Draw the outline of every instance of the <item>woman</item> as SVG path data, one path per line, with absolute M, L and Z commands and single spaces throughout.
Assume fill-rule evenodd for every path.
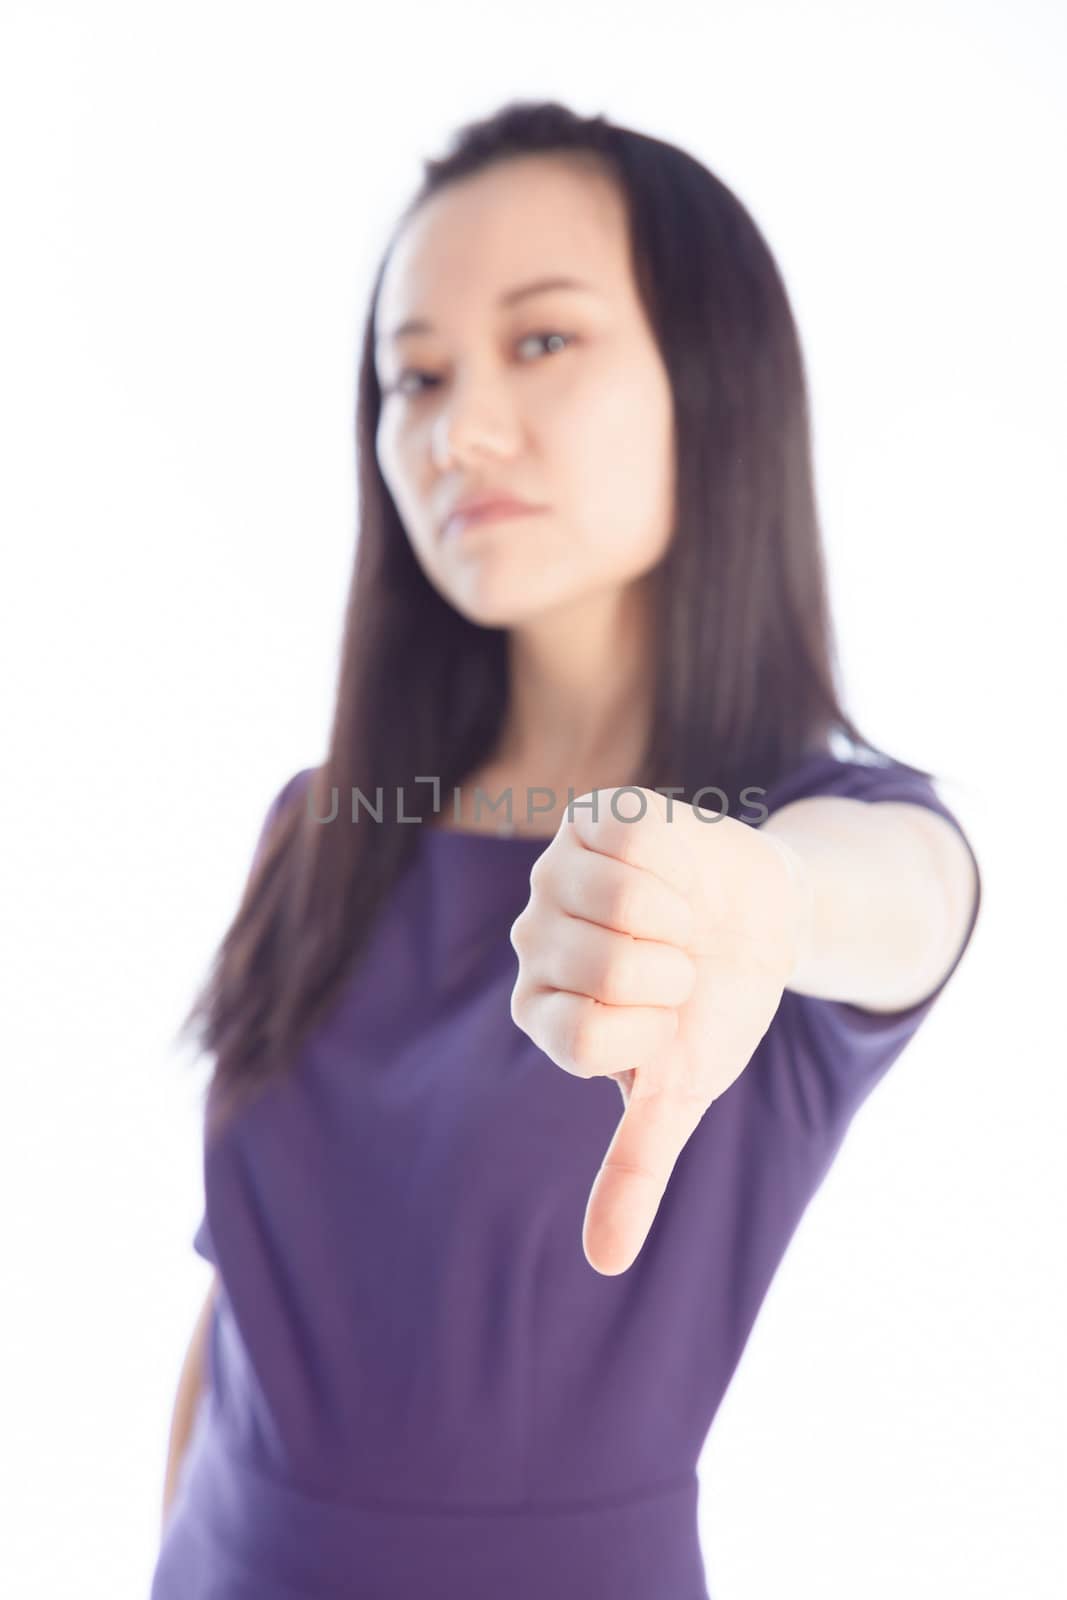
M 360 527 L 329 749 L 321 766 L 294 774 L 269 809 L 245 894 L 191 1018 L 216 1061 L 204 1127 L 205 1216 L 194 1242 L 217 1271 L 186 1374 L 175 1420 L 153 1600 L 279 1600 L 313 1596 L 697 1600 L 708 1593 L 697 1529 L 697 1459 L 772 1276 L 856 1109 L 905 1046 L 956 969 L 977 919 L 981 883 L 969 842 L 926 774 L 865 742 L 839 702 L 815 505 L 803 360 L 784 288 L 765 242 L 738 200 L 693 158 L 666 144 L 556 105 L 516 104 L 464 130 L 401 219 L 378 273 L 364 335 L 358 406 Z

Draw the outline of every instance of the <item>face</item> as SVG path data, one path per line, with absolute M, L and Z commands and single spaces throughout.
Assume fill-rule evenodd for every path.
M 658 564 L 673 533 L 673 408 L 668 376 L 632 280 L 623 200 L 609 178 L 543 156 L 514 159 L 447 188 L 420 208 L 396 239 L 383 276 L 376 314 L 377 369 L 383 400 L 376 442 L 378 463 L 420 566 L 441 594 L 471 621 L 505 627 L 628 585 Z M 533 514 L 478 520 L 459 530 L 444 527 L 448 514 L 461 500 L 485 496 L 517 498 L 538 508 Z M 517 293 L 537 280 L 564 277 L 584 285 Z M 421 326 L 394 339 L 393 330 L 413 319 Z

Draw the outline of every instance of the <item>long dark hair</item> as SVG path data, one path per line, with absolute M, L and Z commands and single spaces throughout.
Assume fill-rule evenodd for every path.
M 511 157 L 546 155 L 591 166 L 615 179 L 626 204 L 633 271 L 672 386 L 675 422 L 675 524 L 670 546 L 651 577 L 656 632 L 654 710 L 640 784 L 650 788 L 677 786 L 686 800 L 714 783 L 735 813 L 742 788 L 769 787 L 805 756 L 841 735 L 866 755 L 892 759 L 862 736 L 842 708 L 815 498 L 807 384 L 799 338 L 782 278 L 759 228 L 733 193 L 699 161 L 668 143 L 554 103 L 515 102 L 459 131 L 444 157 L 425 161 L 421 186 L 396 227 L 441 189 Z M 491 756 L 508 705 L 507 629 L 472 624 L 442 597 L 421 571 L 378 466 L 375 445 L 381 398 L 374 362 L 375 313 L 388 247 L 378 270 L 362 336 L 356 424 L 359 523 L 327 755 L 275 808 L 237 911 L 181 1032 L 214 1056 L 208 1123 L 293 1066 L 299 1045 L 327 1014 L 353 970 L 378 910 L 415 848 L 415 828 L 394 822 L 398 788 L 409 816 L 427 790 L 414 779 L 437 775 L 444 797 Z M 382 823 L 331 827 L 320 824 L 356 790 L 384 798 Z

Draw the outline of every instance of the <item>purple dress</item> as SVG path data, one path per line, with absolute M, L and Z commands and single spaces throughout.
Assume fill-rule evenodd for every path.
M 648 1237 L 629 1271 L 605 1278 L 586 1263 L 580 1238 L 589 1191 L 623 1108 L 613 1081 L 577 1079 L 556 1067 L 510 1019 L 517 960 L 508 931 L 529 897 L 528 873 L 548 840 L 417 827 L 418 847 L 377 921 L 361 967 L 329 1020 L 309 1041 L 292 1076 L 246 1107 L 204 1155 L 205 1215 L 193 1243 L 220 1272 L 205 1388 L 152 1581 L 151 1600 L 700 1600 L 708 1594 L 698 1530 L 698 1457 L 775 1271 L 857 1108 L 904 1048 L 948 982 L 913 1008 L 885 1016 L 787 991 L 751 1062 L 706 1114 L 678 1160 Z M 895 766 L 872 766 L 814 754 L 764 797 L 769 810 L 812 793 L 918 802 L 959 823 L 929 783 Z

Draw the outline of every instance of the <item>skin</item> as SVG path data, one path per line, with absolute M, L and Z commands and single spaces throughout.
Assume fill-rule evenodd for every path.
M 611 1076 L 619 1086 L 625 1108 L 590 1192 L 583 1228 L 583 1248 L 591 1266 L 610 1276 L 632 1265 L 652 1225 L 675 1163 L 708 1108 L 745 1069 L 777 1009 L 804 940 L 807 903 L 788 851 L 740 821 L 703 812 L 642 788 L 643 816 L 636 796 L 626 795 L 622 820 L 612 812 L 609 791 L 598 793 L 598 814 L 577 810 L 574 824 L 565 823 L 531 870 L 531 899 L 510 930 L 520 969 L 512 996 L 512 1017 L 559 1066 L 579 1077 Z
M 577 809 L 533 865 L 529 903 L 511 927 L 511 940 L 520 960 L 511 1002 L 512 1018 L 559 1067 L 580 1077 L 610 1076 L 620 1088 L 625 1109 L 593 1183 L 583 1225 L 583 1249 L 592 1267 L 609 1276 L 628 1269 L 639 1252 L 655 1218 L 677 1159 L 708 1109 L 745 1070 L 774 1017 L 786 988 L 891 1014 L 920 1002 L 947 975 L 963 943 L 978 889 L 973 860 L 953 824 L 917 804 L 812 797 L 782 808 L 758 829 L 640 788 L 614 815 L 611 790 L 597 793 L 598 812 Z
M 886 1011 L 915 1002 L 934 988 L 961 944 L 975 889 L 969 854 L 952 826 L 919 806 L 816 797 L 795 803 L 757 828 L 640 790 L 611 811 L 612 791 L 633 781 L 649 726 L 653 640 L 648 580 L 670 543 L 673 520 L 673 406 L 668 377 L 633 281 L 621 198 L 607 177 L 553 158 L 524 156 L 436 195 L 400 233 L 384 273 L 375 329 L 381 338 L 410 318 L 425 318 L 433 328 L 377 348 L 383 404 L 376 444 L 380 468 L 423 572 L 444 597 L 474 623 L 508 629 L 509 705 L 500 745 L 463 787 L 463 823 L 474 824 L 473 789 L 513 790 L 521 816 L 528 787 L 551 787 L 557 803 L 519 828 L 551 839 L 531 872 L 529 902 L 510 930 L 519 965 L 511 1017 L 557 1066 L 577 1076 L 610 1075 L 622 1093 L 624 1111 L 592 1188 L 583 1226 L 584 1253 L 594 1269 L 612 1276 L 631 1265 L 649 1232 L 676 1160 L 706 1111 L 747 1066 L 787 987 Z M 440 524 L 459 498 L 488 489 L 536 502 L 542 514 L 475 527 L 457 541 L 442 538 Z M 561 274 L 581 279 L 593 292 L 554 290 L 501 309 L 499 296 L 532 280 Z M 568 789 L 599 808 L 566 813 Z M 534 337 L 557 332 L 573 341 L 558 350 Z
M 594 1188 L 585 1231 L 586 1256 L 602 1271 L 618 1271 L 637 1252 L 678 1153 L 711 1098 L 741 1070 L 778 1003 L 789 962 L 790 878 L 777 851 L 753 842 L 749 828 L 721 829 L 713 873 L 706 826 L 674 809 L 681 826 L 667 824 L 659 796 L 644 826 L 564 817 L 568 784 L 582 797 L 629 782 L 648 730 L 651 630 L 647 578 L 669 545 L 673 524 L 673 404 L 668 375 L 635 288 L 621 195 L 603 174 L 542 156 L 514 161 L 453 186 L 421 210 L 395 242 L 383 279 L 376 320 L 383 404 L 376 442 L 379 465 L 421 568 L 443 596 L 469 620 L 509 630 L 510 704 L 500 748 L 464 790 L 550 786 L 558 794 L 553 841 L 533 871 L 530 904 L 511 932 L 521 967 L 511 1014 L 559 1066 L 580 1075 L 603 1070 L 616 1077 L 627 1110 Z M 749 968 L 736 970 L 737 993 L 749 996 L 743 1020 L 730 1020 L 736 1041 L 708 1077 L 709 990 L 702 977 L 725 938 L 724 873 L 736 881 L 731 906 L 743 908 L 746 870 L 761 873 L 769 892 L 745 911 L 782 923 L 778 960 L 754 990 Z M 542 516 L 482 526 L 458 541 L 441 538 L 440 519 L 470 487 L 485 483 L 547 507 Z M 541 277 L 578 278 L 591 292 L 555 289 L 501 308 L 500 295 Z M 698 827 L 707 891 L 693 896 L 692 860 Z M 433 327 L 392 341 L 388 333 L 413 317 Z M 571 341 L 556 350 L 537 337 L 555 330 Z M 767 961 L 765 928 L 751 940 Z
M 218 1273 L 213 1268 L 208 1292 L 197 1318 L 180 1374 L 169 1436 L 162 1505 L 161 1533 L 165 1534 L 179 1485 L 182 1466 L 192 1435 L 204 1389 L 207 1366 L 207 1350 L 212 1312 L 218 1289 Z
M 523 158 L 446 190 L 410 221 L 386 264 L 377 316 L 379 332 L 421 315 L 436 329 L 378 349 L 383 404 L 376 444 L 381 469 L 421 568 L 447 601 L 476 624 L 508 628 L 510 702 L 501 744 L 463 789 L 463 822 L 475 825 L 472 792 L 549 786 L 559 802 L 524 829 L 551 838 L 531 872 L 529 901 L 510 931 L 519 962 L 511 1018 L 559 1068 L 577 1076 L 608 1075 L 619 1085 L 624 1111 L 592 1186 L 582 1232 L 589 1265 L 606 1276 L 625 1271 L 640 1252 L 680 1153 L 709 1107 L 745 1069 L 787 988 L 889 1011 L 917 1002 L 942 979 L 960 946 L 978 891 L 971 858 L 951 824 L 916 805 L 812 797 L 782 808 L 757 830 L 641 790 L 611 811 L 612 790 L 633 780 L 648 730 L 652 636 L 647 579 L 671 541 L 673 413 L 670 383 L 632 282 L 621 199 L 605 177 L 552 159 Z M 458 542 L 443 541 L 438 524 L 458 498 L 486 486 L 544 505 L 544 515 L 480 527 Z M 210 1294 L 193 1337 L 176 1404 L 163 1499 L 166 1524 L 202 1385 Z M 557 290 L 499 309 L 500 293 L 536 278 L 567 274 L 594 286 L 594 294 Z M 558 330 L 574 341 L 559 351 L 530 337 Z M 567 788 L 598 807 L 566 816 Z
M 565 808 L 568 790 L 626 783 L 635 769 L 649 728 L 652 648 L 647 576 L 662 559 L 673 529 L 673 402 L 668 376 L 640 302 L 631 270 L 623 204 L 615 185 L 601 174 L 551 157 L 523 157 L 464 181 L 435 197 L 405 226 L 384 272 L 376 317 L 383 402 L 377 437 L 378 464 L 426 577 L 455 608 L 475 623 L 509 629 L 511 704 L 502 739 L 489 764 L 464 785 L 465 808 L 478 782 L 494 795 L 510 783 L 521 830 L 548 834 Z M 439 521 L 462 495 L 485 484 L 547 508 L 542 515 L 475 527 L 459 540 L 442 540 Z M 501 309 L 499 295 L 539 278 L 578 278 L 590 291 L 553 289 Z M 537 818 L 526 818 L 526 789 L 538 785 L 554 789 L 560 804 Z M 411 317 L 425 317 L 435 329 L 394 343 L 384 336 Z M 543 337 L 556 331 L 571 341 L 558 349 Z

